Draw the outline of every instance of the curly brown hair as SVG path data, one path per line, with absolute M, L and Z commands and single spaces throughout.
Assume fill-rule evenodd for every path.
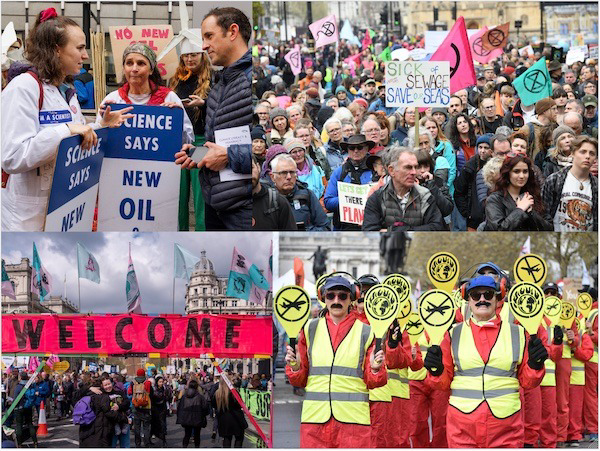
M 48 19 L 41 23 L 40 22 L 43 10 L 38 16 L 34 25 L 27 38 L 24 56 L 37 70 L 40 78 L 48 83 L 59 86 L 66 79 L 62 65 L 57 53 L 57 47 L 63 48 L 69 43 L 68 31 L 68 27 L 75 27 L 80 28 L 78 24 L 73 20 L 64 16 L 58 16 Z
M 169 88 L 174 91 L 175 91 L 180 82 L 186 80 L 192 76 L 196 76 L 198 80 L 196 89 L 194 90 L 193 95 L 196 95 L 204 99 L 207 97 L 210 90 L 210 84 L 213 71 L 212 66 L 205 52 L 201 52 L 201 56 L 198 74 L 193 73 L 184 65 L 183 56 L 180 56 L 179 63 L 174 76 L 170 79 Z M 196 120 L 201 110 L 197 109 L 194 120 Z
M 494 191 L 499 191 L 506 195 L 510 182 L 510 173 L 517 164 L 522 162 L 526 164 L 528 168 L 529 174 L 527 182 L 521 189 L 521 193 L 527 192 L 533 196 L 534 200 L 533 208 L 538 214 L 543 214 L 544 208 L 541 197 L 540 188 L 534 175 L 532 163 L 530 158 L 522 155 L 517 155 L 512 157 L 506 157 L 500 169 L 499 177 L 496 183 Z

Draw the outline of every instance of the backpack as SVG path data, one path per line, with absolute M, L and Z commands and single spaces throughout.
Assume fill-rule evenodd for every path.
M 150 404 L 150 400 L 149 393 L 145 390 L 144 383 L 134 382 L 133 387 L 132 393 L 133 393 L 132 403 L 134 407 L 144 409 L 150 409 L 151 405 Z
M 38 110 L 42 111 L 41 110 L 43 105 L 44 99 L 43 86 L 40 80 L 38 75 L 35 70 L 31 65 L 25 63 L 18 62 L 11 64 L 11 70 L 8 78 L 7 85 L 14 78 L 18 75 L 23 73 L 27 73 L 33 77 L 38 84 L 39 88 L 39 93 Z M 9 174 L 2 169 L 1 174 L 1 188 L 6 188 L 9 177 Z
M 91 406 L 91 396 L 83 396 L 75 405 L 73 411 L 73 423 L 77 425 L 89 425 L 93 423 L 96 419 L 96 415 L 93 410 Z

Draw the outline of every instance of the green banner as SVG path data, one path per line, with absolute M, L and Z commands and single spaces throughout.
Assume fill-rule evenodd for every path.
M 266 391 L 252 390 L 241 388 L 240 387 L 239 392 L 244 402 L 253 416 L 258 420 L 270 421 L 270 414 L 271 392 Z

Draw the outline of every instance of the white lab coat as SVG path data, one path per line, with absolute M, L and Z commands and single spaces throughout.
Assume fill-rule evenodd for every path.
M 174 102 L 181 106 L 183 110 L 183 143 L 193 143 L 195 138 L 194 135 L 193 126 L 186 112 L 180 98 L 172 91 L 167 94 L 165 98 L 165 102 Z M 129 99 L 133 105 L 146 105 L 151 96 L 150 94 L 144 95 L 137 95 L 129 94 Z M 103 99 L 102 104 L 104 104 L 107 100 L 118 104 L 122 104 L 126 103 L 121 97 L 117 90 L 110 93 Z M 96 123 L 99 124 L 101 119 L 100 115 L 98 114 L 96 119 Z
M 7 186 L 2 192 L 2 218 L 1 223 L 3 231 L 42 231 L 44 224 L 54 168 L 54 162 L 60 141 L 71 135 L 67 124 L 72 123 L 86 124 L 76 94 L 71 98 L 69 105 L 56 86 L 43 83 L 44 99 L 41 112 L 38 110 L 39 88 L 37 81 L 29 74 L 24 73 L 14 78 L 3 91 L 1 97 L 2 119 L 1 128 L 2 168 L 10 174 Z M 94 123 L 92 128 L 98 128 Z

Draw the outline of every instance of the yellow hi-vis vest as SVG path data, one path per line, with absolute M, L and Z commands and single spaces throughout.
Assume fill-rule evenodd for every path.
M 388 383 L 384 386 L 369 390 L 369 401 L 392 402 L 392 393 L 390 385 L 390 381 L 395 374 L 389 368 L 387 371 Z
M 571 366 L 570 385 L 582 386 L 585 385 L 585 363 L 582 361 L 574 357 L 574 354 L 571 358 Z M 581 344 L 583 340 L 583 333 L 580 329 L 579 336 Z
M 425 367 L 424 367 L 419 370 L 414 371 L 408 368 L 408 376 L 409 380 L 421 381 L 426 379 L 427 371 Z M 427 341 L 425 334 L 426 333 L 422 333 L 417 342 L 417 346 L 418 345 L 421 352 L 423 361 L 424 361 L 428 350 L 430 345 Z
M 391 392 L 392 397 L 407 399 L 410 399 L 410 392 L 408 375 L 408 371 L 407 367 L 402 369 L 388 369 L 388 385 L 390 386 Z
M 473 412 L 482 402 L 487 402 L 493 415 L 500 419 L 509 417 L 521 409 L 521 404 L 519 396 L 519 382 L 517 378 L 517 367 L 522 362 L 525 346 L 525 332 L 523 327 L 502 321 L 497 339 L 491 350 L 487 364 L 484 363 L 476 347 L 470 325 L 471 319 L 455 326 L 450 332 L 454 365 L 454 376 L 451 386 L 450 404 L 462 412 L 467 414 Z
M 588 321 L 593 325 L 594 322 L 598 315 L 598 309 L 592 309 L 589 313 L 588 317 Z M 589 361 L 589 363 L 598 363 L 598 348 L 596 344 L 594 344 L 594 353 L 592 357 Z
M 549 356 L 545 361 L 545 375 L 540 385 L 543 386 L 549 386 L 556 387 L 556 379 L 555 374 L 556 370 L 556 366 L 554 360 L 553 362 Z M 547 332 L 548 340 L 548 344 L 551 346 L 554 338 L 554 326 L 551 325 L 546 328 Z
M 366 425 L 370 425 L 370 415 L 368 390 L 363 380 L 365 355 L 368 348 L 374 340 L 374 335 L 370 326 L 357 320 L 334 353 L 325 318 L 316 318 L 309 321 L 303 328 L 307 343 L 308 355 L 310 368 L 303 405 L 301 419 L 301 423 L 326 423 L 333 416 L 338 422 Z

